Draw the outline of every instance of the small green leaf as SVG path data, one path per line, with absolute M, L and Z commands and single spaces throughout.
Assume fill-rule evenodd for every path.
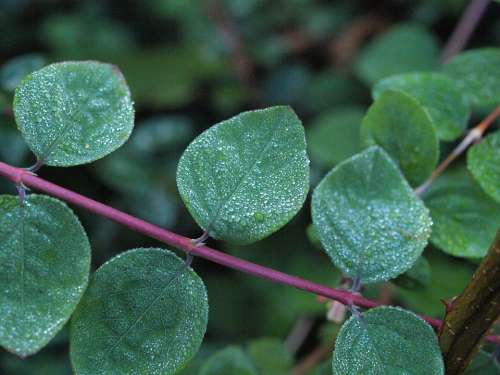
M 362 150 L 360 142 L 360 129 L 362 120 L 365 112 L 360 108 L 353 107 L 347 108 L 331 110 L 313 121 L 311 126 L 307 132 L 308 144 L 312 163 L 322 167 L 329 168 L 355 154 Z
M 137 124 L 135 131 L 129 142 L 131 150 L 140 152 L 147 155 L 166 154 L 173 151 L 181 151 L 193 137 L 193 127 L 191 121 L 187 118 L 179 116 L 154 116 Z
M 403 301 L 405 306 L 417 313 L 424 314 L 429 316 L 441 318 L 443 313 L 443 304 L 440 300 L 450 300 L 461 293 L 470 280 L 473 273 L 476 267 L 472 263 L 459 258 L 453 257 L 429 246 L 425 253 L 425 255 L 430 264 L 431 276 L 428 287 L 416 289 L 409 289 L 397 288 L 397 299 Z
M 258 375 L 256 370 L 250 358 L 238 347 L 234 346 L 230 346 L 216 353 L 206 361 L 200 371 L 199 375 Z
M 386 91 L 372 104 L 363 120 L 361 134 L 365 144 L 370 145 L 376 144 L 385 149 L 392 158 L 396 160 L 403 173 L 413 187 L 426 180 L 437 165 L 439 154 L 439 145 L 435 129 L 429 116 L 420 104 L 413 98 L 401 92 L 393 91 Z
M 173 374 L 185 366 L 198 350 L 205 333 L 208 317 L 208 306 L 206 290 L 202 280 L 175 255 L 169 251 L 160 249 L 137 249 L 123 253 L 101 266 L 92 277 L 88 288 L 72 319 L 70 340 L 71 344 L 70 353 L 74 369 L 77 375 L 137 374 L 160 375 Z
M 20 133 L 15 129 L 15 125 L 11 126 L 10 121 L 6 119 L 5 121 L 0 117 L 0 157 L 1 161 L 14 165 L 19 165 L 23 163 L 25 159 L 30 153 L 29 149 L 23 139 Z
M 488 136 L 479 143 L 474 145 L 468 152 L 467 157 L 467 164 L 469 169 L 482 188 L 494 199 L 500 204 L 500 131 L 496 131 Z
M 247 348 L 248 353 L 256 367 L 259 375 L 289 375 L 293 361 L 291 353 L 287 350 L 282 341 L 272 338 L 263 338 L 251 341 Z
M 52 64 L 27 76 L 16 89 L 14 101 L 14 111 L 17 124 L 30 148 L 41 161 L 52 166 L 70 166 L 88 163 L 103 157 L 120 147 L 128 138 L 134 126 L 134 111 L 129 90 L 120 72 L 112 65 L 89 61 L 84 62 L 68 62 Z
M 80 299 L 87 284 L 90 267 L 90 246 L 85 232 L 78 219 L 66 205 L 59 201 L 45 196 L 29 195 L 22 206 L 18 197 L 3 195 L 0 199 L 0 284 L 2 288 L 0 295 L 0 343 L 5 349 L 21 356 L 25 356 L 36 353 L 50 341 L 68 320 Z
M 498 68 L 500 65 L 500 48 L 484 48 L 464 52 L 456 56 L 447 64 L 443 67 L 444 73 L 456 81 L 459 88 L 468 98 L 474 109 L 485 111 L 493 110 L 500 102 L 500 72 Z
M 307 157 L 304 130 L 299 119 L 289 107 L 278 106 L 262 110 L 246 112 L 213 126 L 200 135 L 188 146 L 180 160 L 177 172 L 177 183 L 180 194 L 189 211 L 199 225 L 215 238 L 242 244 L 249 244 L 270 235 L 288 222 L 302 206 L 307 195 L 309 184 L 309 162 Z
M 500 375 L 500 365 L 495 357 L 491 354 L 482 350 L 477 353 L 465 372 L 464 375 Z
M 437 42 L 431 33 L 417 25 L 409 24 L 401 24 L 392 28 L 378 37 L 366 47 L 362 51 L 356 64 L 355 69 L 362 80 L 369 84 L 373 84 L 381 79 L 395 74 L 399 74 L 414 71 L 426 71 L 434 69 L 437 65 L 439 48 Z
M 372 147 L 340 164 L 329 173 L 315 189 L 312 199 L 312 214 L 313 222 L 317 229 L 323 246 L 335 264 L 345 273 L 352 277 L 360 277 L 363 282 L 374 282 L 387 280 L 396 276 L 409 269 L 422 253 L 430 233 L 431 222 L 428 211 L 406 182 L 395 164 L 380 147 Z
M 0 83 L 2 88 L 7 91 L 14 91 L 18 85 L 26 75 L 34 71 L 42 68 L 46 63 L 44 57 L 38 54 L 24 54 L 16 57 L 6 62 L 2 67 L 0 71 Z
M 437 134 L 440 139 L 450 141 L 456 138 L 464 132 L 470 115 L 470 111 L 469 104 L 466 98 L 458 88 L 456 83 L 445 75 L 437 73 L 408 73 L 389 77 L 378 82 L 373 89 L 373 96 L 376 100 L 384 91 L 391 90 L 401 91 L 417 100 L 417 101 L 428 113 L 436 130 Z
M 477 184 L 465 168 L 461 167 L 446 172 L 433 183 L 423 197 L 426 205 L 430 210 L 434 225 L 430 241 L 436 246 L 447 253 L 455 256 L 475 258 L 484 256 L 494 239 L 497 230 L 500 226 L 500 205 L 487 195 Z
M 388 375 L 411 374 L 439 375 L 444 374 L 444 365 L 436 334 L 428 324 L 415 314 L 396 307 L 378 307 L 363 313 L 360 317 L 352 316 L 342 327 L 337 337 L 333 359 L 333 368 L 334 374 L 350 375 L 367 374 L 381 374 Z

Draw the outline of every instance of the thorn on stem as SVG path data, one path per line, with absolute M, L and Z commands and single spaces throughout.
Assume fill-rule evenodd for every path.
M 452 310 L 453 306 L 453 299 L 450 301 L 444 299 L 440 299 L 440 301 L 444 304 L 445 308 L 446 314 L 450 312 Z

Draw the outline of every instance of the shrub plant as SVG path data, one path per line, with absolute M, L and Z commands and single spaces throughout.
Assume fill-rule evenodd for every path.
M 35 174 L 42 166 L 68 167 L 92 162 L 113 152 L 127 140 L 134 126 L 134 108 L 126 81 L 115 66 L 91 61 L 54 63 L 28 75 L 16 88 L 13 106 L 17 126 L 38 161 L 32 168 L 21 169 L 0 163 L 0 173 L 15 182 L 20 196 L 3 195 L 0 199 L 0 250 L 3 288 L 0 306 L 0 345 L 15 354 L 26 357 L 42 349 L 71 317 L 70 354 L 75 374 L 175 374 L 193 358 L 203 340 L 209 315 L 207 290 L 191 266 L 192 255 L 199 255 L 234 268 L 334 298 L 348 305 L 352 314 L 338 333 L 330 374 L 400 374 L 444 374 L 444 362 L 435 331 L 426 320 L 403 308 L 384 306 L 360 311 L 375 304 L 357 295 L 364 284 L 386 282 L 412 270 L 429 240 L 442 250 L 458 257 L 484 257 L 499 225 L 500 150 L 499 133 L 494 131 L 481 141 L 481 135 L 493 121 L 492 116 L 469 133 L 450 157 L 457 157 L 473 140 L 478 142 L 468 151 L 468 165 L 472 178 L 464 168 L 447 172 L 434 184 L 430 183 L 438 175 L 439 139 L 452 140 L 463 134 L 471 110 L 493 110 L 500 97 L 499 73 L 485 70 L 500 59 L 500 49 L 466 51 L 437 72 L 400 74 L 380 80 L 373 88 L 374 101 L 361 122 L 361 142 L 366 148 L 334 167 L 312 191 L 312 227 L 333 263 L 352 280 L 350 292 L 321 287 L 217 252 L 203 245 L 208 236 L 235 244 L 249 244 L 263 239 L 287 224 L 303 206 L 309 190 L 309 162 L 303 125 L 290 107 L 279 106 L 245 112 L 211 127 L 194 139 L 184 152 L 177 167 L 177 185 L 182 200 L 204 233 L 192 242 L 39 179 Z M 113 219 L 187 252 L 185 261 L 167 249 L 147 248 L 128 250 L 105 263 L 89 277 L 91 249 L 84 229 L 71 209 L 59 199 L 27 192 L 29 186 Z M 250 355 L 234 346 L 216 354 L 203 365 L 202 374 L 258 374 Z M 481 206 L 482 217 L 468 217 L 469 206 Z

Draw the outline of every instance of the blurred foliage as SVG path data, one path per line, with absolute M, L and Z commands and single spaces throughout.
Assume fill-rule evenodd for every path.
M 11 110 L 12 90 L 24 75 L 47 63 L 64 60 L 99 60 L 116 64 L 124 74 L 136 105 L 136 128 L 129 142 L 121 149 L 95 164 L 64 170 L 47 167 L 38 172 L 42 177 L 190 237 L 197 237 L 201 233 L 181 203 L 175 184 L 177 162 L 183 149 L 199 133 L 213 124 L 245 110 L 279 104 L 291 105 L 305 124 L 312 163 L 312 185 L 316 184 L 326 171 L 359 149 L 359 125 L 370 103 L 371 85 L 380 78 L 405 72 L 434 70 L 438 65 L 438 56 L 467 1 L 463 0 L 380 0 L 374 1 L 266 0 L 89 0 L 84 2 L 65 0 L 0 0 L 0 160 L 17 166 L 29 166 L 35 161 L 15 128 Z M 263 373 L 288 374 L 291 367 L 324 342 L 333 342 L 338 326 L 326 321 L 327 306 L 313 295 L 251 277 L 196 259 L 193 265 L 207 284 L 210 302 L 209 330 L 201 350 L 181 375 L 197 375 L 206 359 L 227 345 L 239 345 Z M 318 246 L 317 237 L 308 226 L 311 220 L 307 203 L 293 222 L 266 240 L 248 247 L 230 246 L 210 240 L 210 244 L 234 255 L 331 286 L 340 286 L 341 276 Z M 454 258 L 429 246 L 422 261 L 396 281 L 389 299 L 416 312 L 440 317 L 445 309 L 439 299 L 450 299 L 463 289 L 476 266 L 470 261 Z M 90 236 L 93 250 L 93 266 L 97 267 L 117 253 L 130 248 L 158 243 L 76 209 Z M 66 335 L 62 334 L 37 355 L 22 361 L 5 352 L 0 353 L 0 373 L 8 375 L 71 375 Z M 494 4 L 470 42 L 473 48 L 500 44 L 499 4 Z M 297 324 L 304 316 L 314 323 L 301 338 L 298 352 L 291 352 L 286 346 Z M 308 374 L 331 374 L 331 361 L 325 356 Z M 488 354 L 473 365 L 499 374 L 497 366 Z M 381 299 L 386 291 L 378 284 L 365 290 L 366 297 Z M 13 187 L 0 178 L 0 193 L 14 193 Z M 452 144 L 441 143 L 441 155 L 445 156 Z

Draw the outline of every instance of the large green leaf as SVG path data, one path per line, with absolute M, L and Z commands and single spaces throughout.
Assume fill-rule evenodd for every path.
M 71 330 L 71 359 L 77 375 L 139 374 L 158 375 L 174 374 L 186 364 L 196 353 L 202 341 L 206 328 L 208 316 L 208 306 L 206 290 L 201 279 L 176 256 L 167 250 L 157 249 L 135 249 L 119 255 L 100 267 L 92 277 L 88 288 L 72 319 Z
M 215 354 L 206 361 L 200 371 L 199 375 L 258 375 L 256 370 L 250 358 L 246 355 L 240 347 L 231 346 L 220 351 Z
M 490 110 L 499 105 L 500 101 L 500 71 L 498 68 L 500 65 L 500 48 L 485 48 L 463 52 L 456 56 L 447 64 L 443 67 L 444 73 L 448 75 L 456 81 L 458 86 L 468 98 L 474 109 L 483 110 Z
M 375 39 L 366 47 L 362 51 L 359 58 L 356 63 L 355 69 L 360 77 L 368 84 L 372 84 L 383 78 L 396 74 L 414 71 L 426 71 L 434 69 L 437 65 L 437 60 L 439 51 L 437 42 L 431 33 L 417 25 L 411 24 L 401 24 L 392 28 Z
M 319 234 L 322 245 L 335 264 L 345 273 L 352 277 L 360 277 L 363 282 L 376 282 L 390 279 L 409 269 L 418 258 L 426 245 L 430 232 L 431 222 L 428 211 L 406 182 L 395 164 L 380 147 L 372 147 L 340 164 L 329 173 L 315 189 L 312 199 L 312 217 Z
M 309 188 L 309 162 L 307 157 L 304 130 L 299 119 L 289 107 L 279 106 L 261 110 L 246 112 L 216 125 L 205 131 L 190 144 L 180 159 L 177 172 L 177 183 L 180 194 L 189 211 L 199 225 L 213 237 L 243 244 L 247 244 L 262 239 L 282 227 L 296 214 L 303 204 Z
M 397 161 L 403 173 L 413 187 L 421 183 L 432 173 L 437 164 L 439 155 L 439 145 L 436 132 L 429 115 L 415 99 L 401 92 L 395 91 L 387 91 L 379 96 L 369 109 L 363 121 L 361 132 L 364 143 L 368 145 L 377 144 L 386 150 L 392 158 Z
M 500 131 L 496 131 L 495 133 L 489 135 L 479 143 L 474 145 L 468 152 L 467 159 L 468 168 L 484 190 L 500 204 Z
M 14 111 L 17 124 L 29 146 L 36 156 L 46 164 L 54 166 L 69 166 L 87 163 L 103 157 L 118 148 L 128 139 L 134 124 L 134 111 L 129 90 L 122 75 L 116 67 L 98 62 L 87 61 L 85 62 L 68 62 L 52 64 L 27 76 L 16 89 L 14 101 Z
M 469 104 L 467 99 L 458 88 L 457 84 L 453 80 L 442 74 L 436 73 L 407 73 L 389 77 L 377 83 L 373 89 L 373 95 L 376 100 L 384 91 L 393 90 L 401 91 L 411 96 L 418 101 L 421 105 L 428 113 L 435 127 L 437 134 L 440 139 L 449 141 L 454 139 L 462 134 L 466 128 L 470 112 Z
M 395 307 L 379 307 L 363 313 L 360 317 L 352 316 L 342 327 L 337 337 L 333 359 L 333 370 L 335 374 L 349 375 L 368 374 L 380 374 L 389 375 L 412 374 L 439 375 L 444 373 L 444 365 L 436 334 L 426 322 L 411 312 Z
M 440 249 L 454 256 L 469 257 L 475 258 L 484 256 L 494 239 L 497 230 L 500 226 L 500 206 L 480 188 L 465 168 L 461 167 L 446 172 L 435 181 L 424 195 L 424 200 L 431 213 L 432 220 L 434 224 L 431 238 L 431 242 Z
M 331 168 L 336 164 L 357 153 L 362 149 L 360 142 L 360 128 L 364 113 L 363 109 L 356 107 L 347 107 L 345 108 L 332 110 L 323 114 L 318 118 L 314 120 L 307 132 L 309 149 L 312 163 L 327 168 Z
M 26 356 L 35 353 L 48 343 L 64 325 L 76 307 L 86 287 L 90 268 L 90 246 L 85 232 L 78 219 L 66 205 L 52 198 L 36 195 L 30 195 L 22 206 L 18 197 L 2 195 L 0 199 L 0 283 L 2 287 L 0 295 L 0 344 L 8 350 L 22 356 Z

